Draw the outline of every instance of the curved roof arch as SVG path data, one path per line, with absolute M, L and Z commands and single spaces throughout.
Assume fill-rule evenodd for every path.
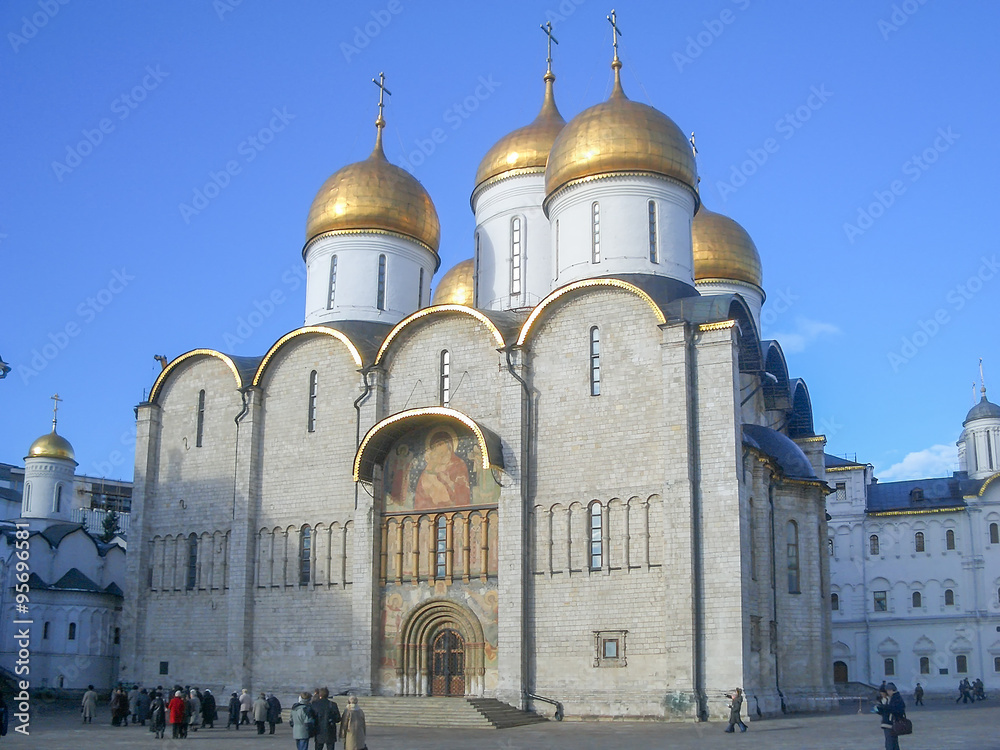
M 788 432 L 790 437 L 795 438 L 810 437 L 815 435 L 811 398 L 805 380 L 796 377 L 791 383 L 791 412 L 788 423 Z
M 761 342 L 763 361 L 763 371 L 773 376 L 776 380 L 765 377 L 763 390 L 767 409 L 791 409 L 791 394 L 787 364 L 783 351 L 777 341 L 768 340 Z
M 652 310 L 659 326 L 666 322 L 666 317 L 658 304 L 648 293 L 636 285 L 622 279 L 611 277 L 598 277 L 573 282 L 557 289 L 544 298 L 533 310 L 520 329 L 516 342 L 516 346 L 523 346 L 531 333 L 536 322 L 552 304 L 568 295 L 572 295 L 594 288 L 617 288 L 631 293 L 646 302 Z
M 358 368 L 363 366 L 361 353 L 347 335 L 333 328 L 325 326 L 306 326 L 287 333 L 275 342 L 262 359 L 254 374 L 251 384 L 257 387 L 262 380 L 266 370 L 271 361 L 284 346 L 301 336 L 316 335 L 324 335 L 332 337 L 344 344 Z
M 486 326 L 498 349 L 507 346 L 504 337 L 496 323 L 490 317 L 481 311 L 465 305 L 453 304 L 446 304 L 427 307 L 416 312 L 403 319 L 388 333 L 379 349 L 375 359 L 375 365 L 381 364 L 387 351 L 393 343 L 407 326 L 433 315 L 457 313 L 467 315 L 477 320 Z
M 180 365 L 189 360 L 196 358 L 208 357 L 215 358 L 223 362 L 231 371 L 236 382 L 237 389 L 242 389 L 246 384 L 244 375 L 236 359 L 245 360 L 249 358 L 235 358 L 229 355 L 208 348 L 198 348 L 185 353 L 175 358 L 160 372 L 153 385 L 148 398 L 148 403 L 155 403 L 164 384 Z

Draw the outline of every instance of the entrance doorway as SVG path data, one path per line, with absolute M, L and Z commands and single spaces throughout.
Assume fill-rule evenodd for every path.
M 848 668 L 846 663 L 842 661 L 836 661 L 834 664 L 834 682 L 838 684 L 848 683 Z
M 465 641 L 457 631 L 450 629 L 440 630 L 434 639 L 432 645 L 431 695 L 438 696 L 465 696 Z

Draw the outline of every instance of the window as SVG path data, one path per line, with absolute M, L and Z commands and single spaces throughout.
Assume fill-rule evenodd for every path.
M 70 622 L 68 629 L 68 640 L 76 640 L 77 628 L 76 623 Z
M 914 536 L 914 544 L 916 552 L 925 552 L 924 537 L 923 532 L 916 532 Z
M 198 398 L 196 436 L 196 447 L 203 447 L 203 442 L 204 422 L 205 410 L 206 390 L 200 390 Z
M 895 673 L 894 668 L 894 658 L 885 658 L 884 661 L 884 674 L 887 676 L 894 676 Z
M 608 631 L 594 631 L 595 641 L 594 667 L 627 667 L 626 652 L 626 644 L 627 630 L 610 630 Z
M 788 592 L 796 594 L 800 593 L 799 559 L 798 542 L 798 530 L 796 522 L 789 521 L 786 528 L 787 565 L 788 577 Z
M 599 570 L 602 566 L 603 556 L 602 523 L 603 523 L 602 506 L 597 502 L 593 502 L 590 507 L 590 570 Z
M 559 271 L 559 257 L 560 235 L 560 222 L 557 218 L 555 228 L 555 266 L 557 278 Z
M 831 611 L 839 611 L 839 595 L 836 593 L 832 593 L 830 598 L 831 602 Z
M 337 255 L 333 255 L 331 258 L 329 280 L 328 309 L 333 309 L 334 305 L 336 289 L 338 259 Z
M 168 661 L 160 661 L 159 664 L 159 675 L 167 675 L 169 671 L 168 666 Z
M 994 671 L 1000 673 L 1000 656 L 996 656 L 998 657 L 994 657 Z
M 600 207 L 598 202 L 592 203 L 592 263 L 599 263 L 601 259 L 600 234 Z
M 312 370 L 309 376 L 309 390 L 307 414 L 307 432 L 314 432 L 316 425 L 316 415 L 318 384 L 318 371 Z
M 418 303 L 417 308 L 422 310 L 423 304 L 423 298 L 424 276 L 424 270 L 422 267 L 419 269 L 418 288 Z
M 521 275 L 522 253 L 522 226 L 520 217 L 514 217 L 511 221 L 511 260 L 510 293 L 512 297 L 517 296 L 521 294 Z
M 648 200 L 648 220 L 649 250 L 649 258 L 651 263 L 658 263 L 657 240 L 657 228 L 656 205 L 654 200 Z
M 30 483 L 26 483 L 24 489 L 24 512 L 27 512 L 31 510 L 31 487 Z
M 603 641 L 603 650 L 602 659 L 617 659 L 619 652 L 619 643 L 618 639 L 608 638 Z
M 61 512 L 61 505 L 63 486 L 62 484 L 58 484 L 56 488 L 55 498 L 53 504 L 53 510 L 56 514 Z
M 386 255 L 379 255 L 378 266 L 377 291 L 377 310 L 385 310 L 386 278 Z
M 121 635 L 121 631 L 120 627 L 115 627 L 113 630 L 113 635 L 112 637 L 114 645 L 120 645 Z
M 590 391 L 592 396 L 599 396 L 601 392 L 600 351 L 600 335 L 599 328 L 595 326 L 590 329 Z
M 835 552 L 835 545 L 833 537 L 828 538 L 827 547 L 829 556 L 834 556 Z
M 299 546 L 299 585 L 304 586 L 309 585 L 311 578 L 311 530 L 309 526 L 303 526 L 300 533 Z
M 43 625 L 43 632 L 42 636 L 43 640 L 49 638 L 50 626 L 50 622 L 46 621 Z
M 842 483 L 836 483 L 836 501 L 843 502 L 847 500 L 846 483 L 840 482 Z
M 880 547 L 879 542 L 878 536 L 873 534 L 869 539 L 869 543 L 870 555 L 874 556 L 879 554 Z
M 967 656 L 961 654 L 956 656 L 956 672 L 960 674 L 967 673 L 968 670 L 967 665 Z
M 920 592 L 913 592 L 912 597 L 912 608 L 920 608 L 922 605 L 922 596 Z
M 930 673 L 929 657 L 924 656 L 919 658 L 919 673 L 922 674 L 929 675 Z
M 447 518 L 443 515 L 438 517 L 436 524 L 436 570 L 435 574 L 437 579 L 444 579 L 447 574 Z
M 186 589 L 190 591 L 194 589 L 196 585 L 197 573 L 198 540 L 196 535 L 192 533 L 188 538 L 188 563 L 187 570 Z
M 954 530 L 948 529 L 946 532 L 946 550 L 955 550 L 955 534 Z
M 440 404 L 447 407 L 450 403 L 450 352 L 447 350 L 443 350 L 440 355 L 439 382 L 439 386 Z
M 945 606 L 954 606 L 955 603 L 954 598 L 954 591 L 951 589 L 945 589 L 944 596 Z
M 888 611 L 887 602 L 887 591 L 875 591 L 873 594 L 873 606 L 875 612 L 884 612 Z
M 991 523 L 989 527 L 989 539 L 991 544 L 1000 544 L 1000 526 L 996 523 Z

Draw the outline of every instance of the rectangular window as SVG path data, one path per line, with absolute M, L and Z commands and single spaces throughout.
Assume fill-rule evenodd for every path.
M 930 673 L 929 657 L 920 657 L 919 662 L 919 670 L 920 674 L 924 674 L 929 675 Z
M 440 403 L 443 406 L 449 406 L 450 402 L 450 352 L 447 350 L 443 350 L 440 355 L 439 387 Z
M 318 384 L 318 372 L 314 370 L 310 372 L 309 381 L 309 389 L 307 413 L 307 431 L 311 433 L 315 431 L 316 423 Z
M 385 310 L 386 282 L 386 255 L 379 255 L 378 266 L 377 291 L 377 310 Z
M 611 630 L 609 631 L 594 631 L 595 640 L 594 667 L 627 667 L 626 653 L 627 647 L 626 641 L 628 630 Z
M 836 593 L 832 593 L 830 598 L 831 604 L 831 611 L 839 611 L 839 595 Z
M 336 254 L 331 257 L 329 281 L 328 308 L 333 310 L 334 306 L 336 287 L 338 258 Z
M 159 675 L 167 675 L 169 671 L 169 666 L 167 661 L 160 661 L 159 664 Z
M 1000 656 L 996 656 L 998 657 L 994 657 L 994 671 L 1000 673 Z
M 916 532 L 914 536 L 914 543 L 916 552 L 925 552 L 924 535 L 922 532 Z
M 989 539 L 991 544 L 1000 544 L 1000 526 L 996 523 L 991 523 L 989 527 Z
M 786 540 L 787 550 L 788 586 L 789 593 L 800 594 L 799 560 L 798 545 L 798 534 L 797 525 L 794 521 L 790 521 L 787 526 L 787 536 Z
M 423 297 L 424 275 L 424 270 L 422 267 L 419 269 L 418 290 L 418 303 L 417 308 L 422 310 L 423 304 Z
M 605 639 L 603 642 L 603 659 L 617 659 L 619 652 L 619 644 L 618 639 Z
M 956 655 L 956 672 L 960 674 L 964 674 L 968 672 L 967 661 L 967 655 Z
M 886 658 L 884 661 L 884 674 L 887 676 L 894 676 L 895 673 L 894 668 L 894 659 L 890 658 Z
M 600 207 L 598 202 L 592 203 L 592 263 L 599 263 L 601 259 L 601 241 L 600 218 Z
M 199 392 L 197 414 L 196 437 L 196 447 L 203 447 L 204 418 L 205 414 L 205 409 L 206 393 L 204 389 Z
M 447 574 L 447 521 L 444 516 L 440 516 L 437 521 L 436 528 L 435 573 L 437 579 L 444 579 Z
M 300 532 L 299 577 L 299 585 L 304 586 L 309 585 L 311 578 L 311 528 L 305 525 Z
M 948 529 L 946 532 L 946 550 L 954 550 L 956 546 L 955 538 L 955 534 L 954 530 Z
M 658 263 L 657 240 L 657 226 L 656 205 L 655 201 L 651 200 L 648 203 L 648 215 L 649 227 L 648 231 L 649 237 L 649 258 L 651 263 Z
M 875 612 L 885 612 L 888 610 L 887 603 L 887 591 L 875 591 L 873 594 L 873 604 Z
M 76 640 L 76 633 L 77 627 L 76 623 L 69 623 L 68 632 L 68 640 Z
M 595 326 L 591 328 L 590 335 L 590 391 L 592 396 L 599 396 L 601 392 L 601 376 L 600 353 L 600 335 L 599 328 Z
M 49 639 L 50 622 L 46 621 L 43 626 L 43 632 L 42 639 Z
M 847 500 L 846 483 L 836 483 L 836 500 L 839 502 L 843 502 Z
M 473 307 L 478 307 L 478 292 L 480 272 L 480 264 L 481 240 L 480 233 L 476 232 L 475 237 L 474 264 L 473 273 Z
M 591 505 L 590 514 L 590 570 L 597 570 L 601 569 L 603 558 L 602 521 L 602 506 L 596 502 Z
M 192 590 L 196 587 L 197 570 L 198 538 L 193 534 L 188 537 L 188 561 L 186 583 L 186 590 Z
M 521 217 L 514 217 L 511 221 L 511 266 L 510 293 L 512 297 L 519 296 L 521 291 L 522 237 Z

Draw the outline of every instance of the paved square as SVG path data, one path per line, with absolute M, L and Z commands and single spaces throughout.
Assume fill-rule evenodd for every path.
M 654 747 L 675 750 L 710 750 L 736 747 L 775 750 L 852 750 L 884 746 L 877 715 L 846 711 L 827 715 L 804 715 L 754 722 L 746 734 L 724 735 L 724 724 L 713 722 L 705 724 L 598 722 L 556 722 L 497 731 L 408 729 L 371 727 L 367 738 L 370 750 L 466 750 L 474 747 L 489 750 L 647 750 Z M 158 750 L 233 750 L 278 748 L 289 750 L 295 747 L 287 724 L 279 726 L 275 736 L 258 736 L 252 726 L 239 731 L 219 729 L 197 731 L 186 740 L 157 740 L 142 727 L 111 728 L 106 704 L 98 711 L 101 722 L 82 727 L 76 708 L 62 704 L 36 706 L 28 738 L 13 731 L 14 723 L 0 745 L 15 748 L 50 748 L 54 750 L 114 750 L 118 748 L 154 748 Z M 946 698 L 909 711 L 916 733 L 900 740 L 901 750 L 1000 750 L 1000 708 L 995 701 L 958 707 Z

